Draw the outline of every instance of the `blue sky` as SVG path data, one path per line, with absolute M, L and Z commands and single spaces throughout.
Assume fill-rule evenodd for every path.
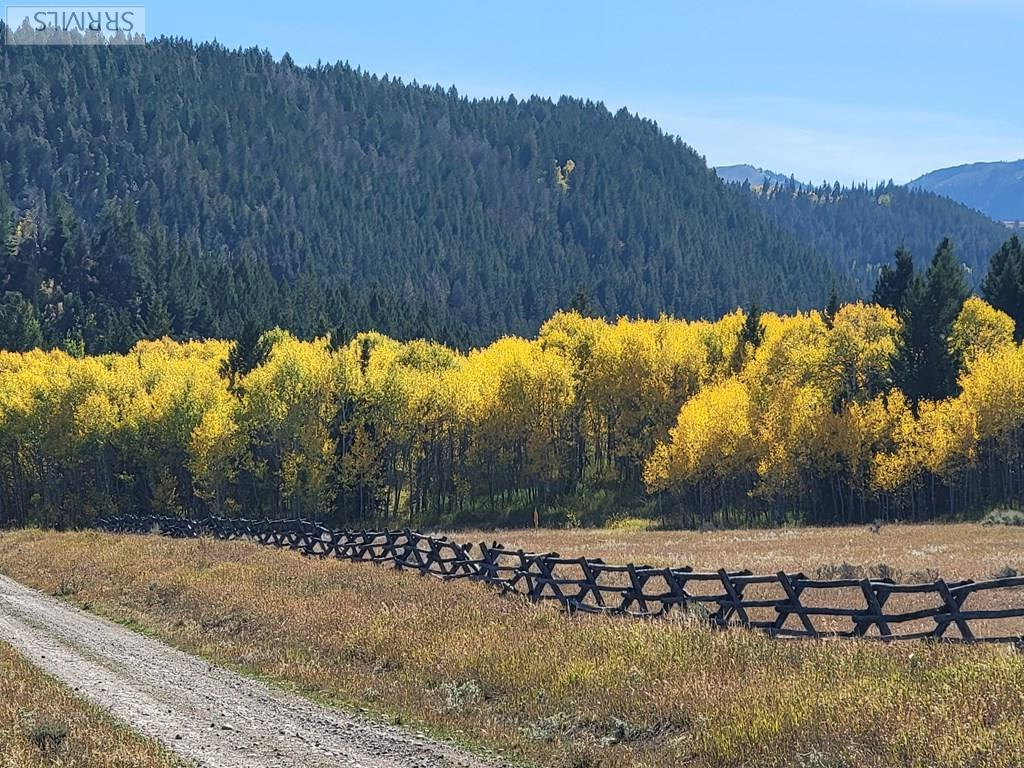
M 344 2 L 238 3 L 159 0 L 145 3 L 147 34 L 169 34 L 244 46 L 257 45 L 279 56 L 287 50 L 299 64 L 343 60 L 373 72 L 457 87 L 468 95 L 572 95 L 601 100 L 613 110 L 623 106 L 655 119 L 663 129 L 680 136 L 713 164 L 750 163 L 809 180 L 906 180 L 938 167 L 982 160 L 1010 160 L 1024 157 L 1024 100 L 1020 81 L 1024 70 L 1024 0 L 824 0 L 617 2 L 562 0 L 503 2 Z

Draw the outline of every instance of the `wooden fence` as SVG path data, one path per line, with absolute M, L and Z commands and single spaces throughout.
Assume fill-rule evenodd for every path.
M 222 539 L 242 539 L 317 556 L 384 564 L 446 579 L 468 579 L 492 585 L 503 594 L 519 594 L 533 601 L 557 601 L 566 611 L 653 618 L 679 612 L 694 615 L 716 627 L 743 626 L 781 637 L 865 637 L 886 640 L 928 639 L 958 642 L 1009 642 L 1024 648 L 1024 577 L 1002 578 L 983 582 L 942 580 L 921 584 L 899 584 L 889 580 L 809 578 L 801 573 L 752 574 L 748 571 L 699 572 L 687 567 L 657 567 L 609 564 L 598 558 L 564 558 L 555 553 L 529 553 L 493 544 L 468 545 L 408 530 L 334 530 L 306 520 L 253 520 L 220 518 L 189 520 L 166 517 L 142 516 L 98 520 L 97 527 L 115 533 L 158 533 L 172 537 L 191 538 L 207 535 Z

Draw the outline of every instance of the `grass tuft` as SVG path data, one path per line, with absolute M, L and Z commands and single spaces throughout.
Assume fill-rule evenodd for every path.
M 67 725 L 61 722 L 47 719 L 39 722 L 31 722 L 26 728 L 26 735 L 29 741 L 49 757 L 56 757 L 65 745 L 65 741 L 69 733 Z

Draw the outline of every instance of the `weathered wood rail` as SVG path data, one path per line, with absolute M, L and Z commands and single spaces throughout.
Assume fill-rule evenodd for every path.
M 336 530 L 305 520 L 254 520 L 221 518 L 191 520 L 153 516 L 98 519 L 97 528 L 116 533 L 155 533 L 184 539 L 209 535 L 221 539 L 242 539 L 317 556 L 385 564 L 445 579 L 470 579 L 491 585 L 504 594 L 519 594 L 533 601 L 557 601 L 566 611 L 652 618 L 685 611 L 716 627 L 743 626 L 780 637 L 866 637 L 887 641 L 921 639 L 960 642 L 1004 642 L 1024 646 L 1024 576 L 977 582 L 969 580 L 902 585 L 889 580 L 847 579 L 819 580 L 795 572 L 758 575 L 745 571 L 698 572 L 688 567 L 658 567 L 609 564 L 598 558 L 564 558 L 555 553 L 530 553 L 493 544 L 468 545 L 410 530 Z M 967 609 L 964 604 L 974 595 L 984 595 L 986 607 Z M 912 604 L 886 609 L 908 599 Z

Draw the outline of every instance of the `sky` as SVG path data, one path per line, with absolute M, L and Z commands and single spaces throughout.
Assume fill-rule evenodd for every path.
M 561 0 L 501 2 L 467 1 L 231 3 L 190 0 L 154 0 L 145 3 L 147 36 L 166 34 L 290 54 L 299 65 L 342 60 L 368 71 L 431 84 L 453 85 L 469 96 L 573 95 L 604 102 L 612 111 L 622 107 L 654 119 L 667 132 L 678 135 L 714 165 L 748 163 L 808 181 L 906 181 L 936 168 L 978 161 L 1024 158 L 1024 99 L 1021 94 L 1024 0 L 693 0 L 621 2 Z

